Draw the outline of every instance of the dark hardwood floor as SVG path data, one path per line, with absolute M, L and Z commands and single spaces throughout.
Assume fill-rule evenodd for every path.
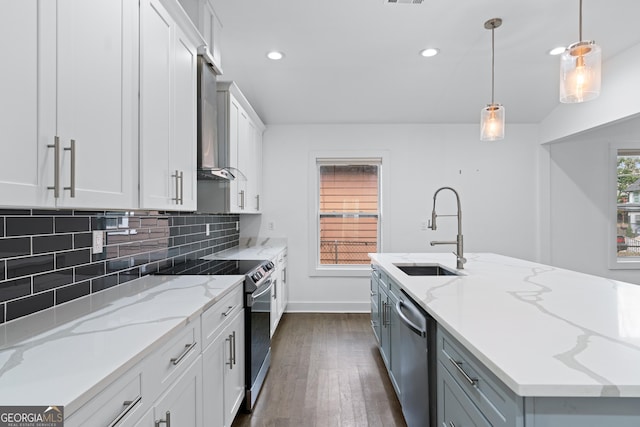
M 406 426 L 401 412 L 401 408 L 388 377 L 371 329 L 368 314 L 353 314 L 285 313 L 272 341 L 272 359 L 269 373 L 252 414 L 239 413 L 232 427 L 260 426 L 295 427 L 304 426 Z

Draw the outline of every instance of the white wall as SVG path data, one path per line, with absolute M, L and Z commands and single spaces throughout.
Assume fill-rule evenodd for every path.
M 433 193 L 441 186 L 453 186 L 461 195 L 465 252 L 493 252 L 536 261 L 537 248 L 538 152 L 544 149 L 539 146 L 537 125 L 508 125 L 507 140 L 482 144 L 478 138 L 478 125 L 279 125 L 269 127 L 264 136 L 263 180 L 264 196 L 263 215 L 242 217 L 241 231 L 243 236 L 280 236 L 288 238 L 290 300 L 289 311 L 369 311 L 369 280 L 364 277 L 308 277 L 308 176 L 309 152 L 321 150 L 390 150 L 391 162 L 382 172 L 390 174 L 390 191 L 382 196 L 390 212 L 383 220 L 390 237 L 384 243 L 383 252 L 450 252 L 456 248 L 447 246 L 430 247 L 429 240 L 452 240 L 456 233 L 456 218 L 440 218 L 438 231 L 421 231 L 421 224 L 430 217 Z M 442 193 L 438 199 L 438 213 L 456 213 L 452 194 Z M 273 231 L 266 229 L 270 221 L 275 226 Z
M 549 205 L 549 228 L 543 226 L 541 232 L 548 236 L 550 252 L 548 261 L 553 265 L 619 280 L 640 284 L 640 270 L 609 270 L 609 252 L 613 247 L 611 232 L 612 220 L 609 213 L 612 192 L 616 187 L 611 185 L 610 174 L 613 167 L 610 158 L 610 144 L 615 143 L 635 141 L 640 148 L 640 118 L 635 118 L 574 136 L 547 146 L 550 154 L 548 195 Z

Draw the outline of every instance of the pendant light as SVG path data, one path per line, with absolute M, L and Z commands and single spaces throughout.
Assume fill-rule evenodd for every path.
M 495 42 L 494 29 L 500 27 L 502 23 L 502 19 L 498 18 L 494 18 L 485 22 L 484 27 L 492 31 L 492 64 L 491 73 L 492 77 L 491 86 L 491 103 L 482 109 L 481 114 L 481 132 L 480 141 L 492 141 L 504 139 L 505 121 L 505 110 L 503 106 L 494 102 L 494 81 L 495 55 L 494 51 Z
M 561 56 L 560 67 L 560 102 L 565 103 L 578 103 L 588 101 L 596 98 L 599 96 L 601 84 L 601 48 L 592 41 L 582 39 L 582 0 L 580 0 L 579 23 L 579 41 L 570 45 Z

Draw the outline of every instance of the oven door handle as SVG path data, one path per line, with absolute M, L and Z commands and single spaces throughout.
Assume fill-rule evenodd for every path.
M 269 278 L 268 281 L 269 285 L 267 286 L 265 290 L 264 290 L 258 294 L 251 294 L 252 300 L 254 301 L 266 293 L 270 291 L 273 286 L 273 282 Z

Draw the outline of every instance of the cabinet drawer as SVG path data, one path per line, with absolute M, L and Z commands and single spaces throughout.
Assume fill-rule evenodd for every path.
M 522 398 L 516 395 L 472 355 L 453 338 L 441 328 L 438 328 L 438 358 L 439 362 L 465 393 L 474 403 L 493 426 L 513 426 L 518 425 L 518 415 L 522 413 Z
M 491 425 L 476 406 L 462 390 L 455 379 L 450 374 L 441 362 L 439 362 L 438 370 L 439 378 L 438 390 L 439 398 L 439 406 L 438 410 L 440 421 L 437 425 L 460 427 L 491 427 Z
M 242 285 L 239 285 L 221 300 L 205 311 L 202 315 L 202 348 L 205 349 L 214 339 L 224 325 L 226 320 L 231 319 L 237 312 L 243 308 L 243 297 L 244 293 Z
M 79 427 L 91 425 L 102 426 L 119 426 L 132 425 L 142 414 L 145 409 L 143 404 L 141 382 L 142 373 L 138 370 L 134 370 L 122 376 L 74 413 L 63 424 L 68 427 Z
M 151 401 L 155 400 L 158 396 L 159 391 L 164 390 L 195 361 L 201 351 L 200 341 L 201 339 L 200 324 L 199 320 L 195 321 L 187 325 L 160 348 L 152 353 L 144 362 L 144 375 L 145 379 L 143 391 L 146 396 L 150 396 Z

